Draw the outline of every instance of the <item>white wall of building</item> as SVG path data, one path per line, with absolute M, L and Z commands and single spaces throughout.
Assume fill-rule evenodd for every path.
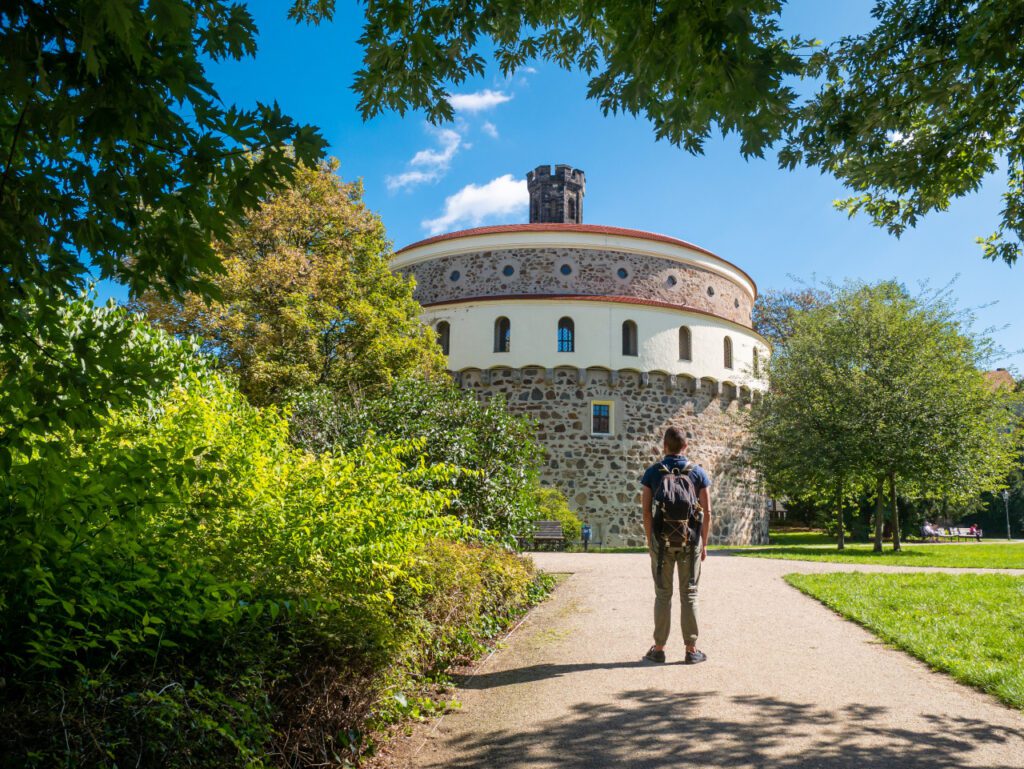
M 757 349 L 762 364 L 770 353 L 767 345 L 755 332 L 714 317 L 673 309 L 595 300 L 551 300 L 513 299 L 433 306 L 424 311 L 423 320 L 434 327 L 443 320 L 450 324 L 449 369 L 456 371 L 472 368 L 487 369 L 497 367 L 601 367 L 665 373 L 726 382 L 763 390 L 767 382 L 752 375 L 753 350 Z M 557 335 L 558 323 L 561 317 L 571 317 L 575 325 L 575 352 L 558 352 Z M 510 352 L 494 352 L 495 321 L 504 315 L 512 323 Z M 622 324 L 629 319 L 637 324 L 638 356 L 622 355 Z M 691 361 L 679 359 L 679 328 L 685 324 L 691 330 Z M 733 340 L 733 368 L 725 368 L 724 341 L 727 336 Z

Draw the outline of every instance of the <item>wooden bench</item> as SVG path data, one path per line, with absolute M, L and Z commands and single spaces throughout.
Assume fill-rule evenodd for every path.
M 532 536 L 526 537 L 517 537 L 522 548 L 528 543 L 532 543 L 535 546 L 539 544 L 550 543 L 557 545 L 559 543 L 564 543 L 564 535 L 561 523 L 557 521 L 546 520 L 542 520 L 534 522 L 534 530 Z

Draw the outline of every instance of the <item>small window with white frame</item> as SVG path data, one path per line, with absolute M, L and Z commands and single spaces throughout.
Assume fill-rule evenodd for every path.
M 592 401 L 591 408 L 592 421 L 591 432 L 594 435 L 611 435 L 613 432 L 614 418 L 614 404 L 610 401 Z

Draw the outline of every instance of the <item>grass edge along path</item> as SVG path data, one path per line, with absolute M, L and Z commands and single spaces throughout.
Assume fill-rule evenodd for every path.
M 992 695 L 1008 706 L 1024 711 L 1024 576 L 994 574 L 892 573 L 837 572 L 825 574 L 790 574 L 783 577 L 787 583 L 873 633 L 881 639 L 921 660 L 933 669 L 950 675 L 956 680 Z
M 905 544 L 900 552 L 894 552 L 888 543 L 883 553 L 874 553 L 872 544 L 850 543 L 842 550 L 811 546 L 769 546 L 731 549 L 734 555 L 745 557 L 871 565 L 922 567 L 1013 569 L 1024 569 L 1024 543 L 980 543 L 971 542 L 955 544 Z

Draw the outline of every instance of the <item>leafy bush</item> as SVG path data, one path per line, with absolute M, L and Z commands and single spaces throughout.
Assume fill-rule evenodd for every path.
M 535 597 L 534 576 L 525 563 L 494 548 L 458 542 L 474 533 L 448 513 L 462 471 L 417 459 L 423 440 L 395 442 L 367 437 L 343 451 L 312 454 L 292 444 L 286 418 L 274 409 L 255 409 L 228 383 L 204 370 L 185 346 L 140 331 L 141 344 L 127 346 L 125 366 L 159 365 L 177 379 L 161 394 L 119 400 L 115 411 L 101 406 L 74 426 L 62 417 L 53 429 L 23 430 L 7 445 L 11 471 L 0 475 L 5 514 L 0 520 L 0 703 L 7 727 L 0 735 L 0 754 L 17 766 L 261 767 L 336 764 L 368 748 L 367 727 L 388 719 L 395 694 L 415 686 L 421 676 L 469 652 Z M 17 387 L 18 373 L 5 369 L 4 388 Z M 130 331 L 131 317 L 114 315 Z M 88 319 L 94 309 L 66 316 Z
M 293 439 L 301 446 L 316 452 L 359 445 L 370 432 L 395 441 L 423 441 L 423 459 L 429 464 L 444 463 L 466 471 L 456 477 L 455 486 L 458 493 L 450 510 L 464 522 L 478 529 L 490 531 L 508 541 L 536 516 L 536 487 L 543 450 L 535 440 L 535 427 L 528 419 L 511 415 L 500 397 L 483 404 L 471 394 L 461 390 L 446 377 L 428 380 L 403 379 L 377 398 L 352 401 L 324 392 L 302 394 L 294 399 L 291 419 Z
M 571 546 L 580 544 L 582 533 L 582 522 L 569 507 L 566 498 L 559 490 L 548 487 L 539 487 L 536 492 L 536 500 L 537 510 L 534 520 L 552 520 L 561 523 L 566 545 Z M 524 534 L 530 534 L 527 530 Z

